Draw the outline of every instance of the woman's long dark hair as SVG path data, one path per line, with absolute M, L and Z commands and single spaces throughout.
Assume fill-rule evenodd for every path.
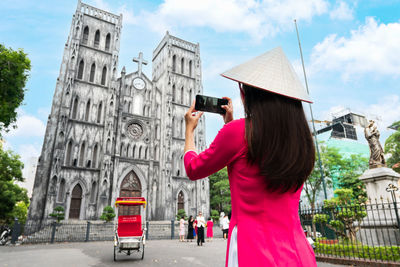
M 266 177 L 268 191 L 283 193 L 290 191 L 296 192 L 307 179 L 311 172 L 314 166 L 315 156 L 315 149 L 312 136 L 305 116 L 301 101 L 293 99 L 243 84 L 244 102 L 244 106 L 246 118 L 246 139 L 248 146 L 248 151 L 247 158 L 249 163 L 258 165 L 260 169 L 260 174 Z

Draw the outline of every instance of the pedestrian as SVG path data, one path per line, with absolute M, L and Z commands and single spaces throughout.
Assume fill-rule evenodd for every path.
M 213 237 L 213 222 L 211 217 L 209 217 L 207 223 L 206 222 L 207 232 L 207 239 L 210 243 L 212 241 Z
M 198 246 L 202 246 L 205 241 L 204 238 L 204 234 L 205 222 L 206 224 L 205 219 L 202 214 L 202 212 L 199 212 L 197 218 L 196 217 L 197 225 L 197 244 Z
M 315 158 L 315 147 L 301 101 L 312 102 L 281 48 L 277 48 L 221 74 L 223 76 L 238 82 L 245 115 L 245 119 L 233 120 L 233 112 L 232 99 L 225 97 L 229 104 L 221 106 L 227 112 L 222 116 L 225 124 L 207 149 L 198 154 L 195 145 L 195 129 L 202 114 L 194 109 L 194 102 L 185 115 L 186 129 L 185 136 L 184 163 L 187 176 L 192 180 L 204 178 L 227 166 L 230 185 L 232 214 L 229 231 L 226 258 L 226 266 L 255 267 L 267 266 L 316 267 L 315 255 L 303 232 L 298 213 L 299 200 L 303 185 L 313 169 Z
M 229 227 L 229 222 L 230 222 L 228 217 L 226 214 L 222 220 L 222 227 L 223 237 L 225 241 L 228 237 Z
M 183 215 L 180 220 L 179 231 L 180 242 L 184 242 L 185 230 L 185 220 Z
M 188 229 L 187 240 L 189 243 L 189 239 L 191 243 L 194 238 L 194 226 L 193 228 L 194 221 L 193 216 L 190 216 L 188 220 Z

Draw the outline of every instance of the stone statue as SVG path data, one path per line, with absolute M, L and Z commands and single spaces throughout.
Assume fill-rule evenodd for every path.
M 370 119 L 368 126 L 364 129 L 365 137 L 369 144 L 370 150 L 370 154 L 369 167 L 370 169 L 375 168 L 382 167 L 386 166 L 383 149 L 379 141 L 380 134 L 377 128 L 375 121 L 371 120 Z

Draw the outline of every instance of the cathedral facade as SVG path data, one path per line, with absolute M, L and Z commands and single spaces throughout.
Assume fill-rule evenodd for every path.
M 127 74 L 125 67 L 117 74 L 122 17 L 80 2 L 73 17 L 70 32 L 64 51 L 61 67 L 54 94 L 51 112 L 48 119 L 44 141 L 37 168 L 31 202 L 28 215 L 28 221 L 46 221 L 56 206 L 64 206 L 66 219 L 96 220 L 100 217 L 105 206 L 112 206 L 118 196 L 143 196 L 147 199 L 146 218 L 150 220 L 173 220 L 179 209 L 184 209 L 186 213 L 194 215 L 199 211 L 209 214 L 209 179 L 193 182 L 187 178 L 183 164 L 184 132 L 184 115 L 197 94 L 202 94 L 202 77 L 199 45 L 177 38 L 167 33 L 152 54 L 152 77 L 147 77 L 142 70 L 142 66 L 146 63 L 141 52 L 134 61 L 138 63 L 138 70 Z M 196 130 L 196 147 L 200 150 L 205 149 L 205 123 L 203 115 Z

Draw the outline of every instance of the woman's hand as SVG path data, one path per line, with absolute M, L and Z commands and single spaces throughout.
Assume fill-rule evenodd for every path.
M 227 99 L 228 101 L 228 105 L 222 105 L 221 108 L 222 108 L 227 112 L 224 114 L 222 114 L 225 124 L 233 120 L 233 106 L 231 98 L 227 97 L 222 97 L 223 99 Z
M 204 112 L 198 112 L 194 109 L 195 105 L 195 101 L 194 100 L 192 104 L 185 115 L 186 129 L 186 133 L 190 133 L 194 131 L 198 124 L 198 122 L 203 113 Z

